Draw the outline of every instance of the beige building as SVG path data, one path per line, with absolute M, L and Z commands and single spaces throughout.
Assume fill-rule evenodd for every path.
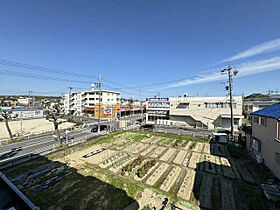
M 199 127 L 211 129 L 219 128 L 230 129 L 231 125 L 230 104 L 229 97 L 190 97 L 185 95 L 185 97 L 170 98 L 170 109 L 169 114 L 171 123 L 178 122 L 194 127 Z M 233 99 L 234 127 L 236 131 L 242 124 L 242 96 L 234 96 Z
M 249 150 L 258 162 L 262 162 L 280 179 L 280 103 L 275 105 L 271 106 L 255 112 L 251 113 L 252 118 L 251 121 L 251 134 L 246 136 L 246 144 L 247 150 Z
M 91 117 L 95 117 L 99 114 L 96 114 L 98 109 L 97 109 L 99 105 L 99 97 L 101 106 L 100 107 L 102 112 L 102 116 L 100 117 L 110 117 L 108 116 L 112 114 L 112 111 L 114 111 L 113 115 L 116 116 L 117 112 L 120 108 L 120 93 L 118 92 L 106 90 L 102 90 L 100 91 L 95 89 L 93 84 L 92 89 L 89 91 L 75 92 L 71 92 L 65 95 L 64 100 L 64 109 L 66 114 L 70 113 L 74 115 Z M 99 96 L 100 93 L 100 98 Z

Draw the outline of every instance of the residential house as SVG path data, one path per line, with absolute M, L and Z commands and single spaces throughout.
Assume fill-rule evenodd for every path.
M 263 163 L 280 179 L 280 103 L 274 105 L 264 108 L 255 112 L 251 113 L 251 135 L 247 135 L 246 144 L 247 148 L 258 161 Z

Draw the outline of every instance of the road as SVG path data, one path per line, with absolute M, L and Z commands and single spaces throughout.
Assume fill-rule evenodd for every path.
M 15 158 L 25 154 L 31 153 L 35 151 L 39 154 L 41 149 L 42 153 L 44 150 L 51 149 L 54 145 L 58 145 L 58 143 L 54 138 L 52 135 L 47 135 L 49 136 L 46 136 L 35 138 L 31 140 L 27 140 L 20 142 L 10 144 L 6 145 L 0 147 L 0 161 L 2 161 L 9 158 Z M 75 131 L 69 132 L 69 139 L 73 141 L 74 141 L 82 137 L 85 137 L 90 134 L 90 129 L 88 128 L 89 129 L 84 129 L 81 131 Z
M 43 152 L 49 150 L 58 145 L 58 143 L 51 134 L 46 136 L 38 137 L 33 139 L 15 143 L 5 145 L 0 147 L 0 163 L 6 160 L 15 158 L 23 155 L 32 153 L 34 154 L 38 154 Z M 90 132 L 93 124 L 97 123 L 94 121 L 88 121 L 85 127 L 79 130 L 69 131 L 68 135 L 71 142 L 75 142 L 86 139 L 98 134 Z M 195 136 L 198 137 L 210 135 L 209 131 L 194 131 L 178 129 L 170 128 L 156 128 L 152 131 L 160 133 L 165 133 L 181 135 Z M 140 117 L 135 117 L 133 118 L 127 119 L 129 128 L 126 129 L 137 129 L 137 126 L 133 125 L 134 123 Z M 110 122 L 104 122 L 103 120 L 102 124 L 110 125 Z M 118 124 L 115 120 L 114 125 Z M 65 136 L 65 133 L 61 134 Z

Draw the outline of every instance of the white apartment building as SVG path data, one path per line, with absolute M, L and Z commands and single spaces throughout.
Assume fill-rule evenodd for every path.
M 99 104 L 99 90 L 95 90 L 93 84 L 92 87 L 91 91 L 74 92 L 68 93 L 65 95 L 64 100 L 64 106 L 65 112 L 66 114 L 70 113 L 74 115 L 78 115 L 81 116 L 86 113 L 91 115 L 93 117 L 95 113 L 94 114 L 96 106 Z M 100 102 L 102 107 L 106 106 L 110 106 L 118 104 L 120 104 L 120 93 L 118 92 L 106 90 L 101 90 L 100 93 Z
M 18 98 L 18 100 L 19 104 L 28 105 L 30 105 L 32 102 L 32 98 Z
M 171 122 L 180 122 L 193 127 L 201 127 L 211 129 L 219 128 L 230 129 L 231 124 L 230 103 L 229 97 L 190 97 L 185 95 L 185 97 L 170 98 L 170 109 L 169 113 Z M 243 119 L 242 110 L 242 96 L 233 96 L 233 106 L 234 126 L 236 131 L 242 124 L 242 117 Z

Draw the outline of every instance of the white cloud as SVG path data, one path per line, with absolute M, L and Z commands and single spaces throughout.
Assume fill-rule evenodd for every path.
M 240 59 L 249 57 L 257 55 L 263 53 L 275 51 L 280 50 L 280 39 L 276 39 L 276 40 L 269 41 L 262 44 L 258 45 L 254 47 L 239 53 L 231 57 L 223 61 L 226 62 L 227 62 Z
M 269 59 L 257 61 L 253 61 L 242 63 L 240 64 L 236 67 L 239 72 L 237 77 L 241 77 L 256 74 L 258 73 L 271 71 L 280 69 L 280 56 L 276 57 L 274 57 Z M 163 89 L 176 87 L 190 85 L 204 83 L 223 80 L 227 78 L 227 75 L 222 75 L 219 69 L 216 71 L 208 74 L 200 75 L 199 77 L 199 75 L 191 79 L 186 79 L 186 80 L 171 84 L 164 88 Z

